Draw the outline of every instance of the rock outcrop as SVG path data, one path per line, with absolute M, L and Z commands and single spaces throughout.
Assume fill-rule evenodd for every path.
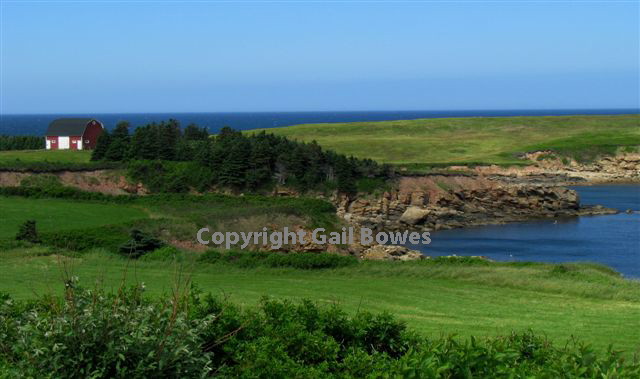
M 487 177 L 500 177 L 515 180 L 558 185 L 583 184 L 620 183 L 640 183 L 640 153 L 623 153 L 612 156 L 603 156 L 589 163 L 582 163 L 575 160 L 561 156 L 552 151 L 537 151 L 521 155 L 521 158 L 531 161 L 531 165 L 524 167 L 479 166 L 474 168 L 460 166 L 450 167 L 457 170 Z
M 434 176 L 429 179 L 425 177 L 417 178 L 402 178 L 399 183 L 399 189 L 392 192 L 386 192 L 378 198 L 358 198 L 354 200 L 344 197 L 334 199 L 338 210 L 338 214 L 351 224 L 376 230 L 433 230 L 454 228 L 475 225 L 503 223 L 528 220 L 536 218 L 552 218 L 573 217 L 578 215 L 615 213 L 615 210 L 602 207 L 581 207 L 576 191 L 561 187 L 554 187 L 526 184 L 519 184 L 483 178 L 473 178 L 465 177 L 461 184 L 459 178 Z M 439 190 L 434 187 L 434 182 Z

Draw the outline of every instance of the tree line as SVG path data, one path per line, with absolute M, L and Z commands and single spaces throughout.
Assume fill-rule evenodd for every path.
M 28 150 L 45 149 L 45 138 L 41 136 L 20 136 L 0 135 L 0 151 L 15 150 Z
M 356 193 L 356 180 L 363 178 L 385 178 L 389 168 L 369 159 L 358 159 L 322 149 L 316 142 L 302 143 L 264 132 L 248 135 L 225 126 L 218 135 L 211 136 L 206 129 L 193 124 L 182 130 L 177 120 L 170 120 L 165 122 L 153 123 L 137 128 L 131 134 L 129 122 L 120 122 L 112 132 L 105 131 L 100 137 L 91 158 L 95 161 L 166 161 L 195 163 L 197 167 L 189 166 L 190 171 L 197 171 L 199 188 L 204 190 L 216 186 L 228 188 L 255 190 L 270 184 L 286 185 L 303 191 L 310 190 L 327 183 L 335 185 L 337 190 L 344 193 Z M 159 175 L 170 170 L 156 162 L 154 167 L 134 165 L 139 176 L 150 176 L 157 170 Z M 196 175 L 183 173 L 176 177 L 174 171 L 172 179 L 178 187 L 183 188 L 190 178 L 179 178 L 180 175 Z

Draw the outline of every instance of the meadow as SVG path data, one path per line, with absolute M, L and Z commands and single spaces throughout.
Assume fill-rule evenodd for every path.
M 601 116 L 580 116 L 516 117 L 484 118 L 453 118 L 321 124 L 312 124 L 247 131 L 249 133 L 264 131 L 296 140 L 310 142 L 314 140 L 327 149 L 361 158 L 370 158 L 382 163 L 423 165 L 466 164 L 489 164 L 512 165 L 525 163 L 517 157 L 524 152 L 550 149 L 579 160 L 587 161 L 601 154 L 611 154 L 621 147 L 634 151 L 640 143 L 640 115 Z
M 61 231 L 123 223 L 134 220 L 147 218 L 147 214 L 139 208 L 110 204 L 97 203 L 60 199 L 28 199 L 17 197 L 8 197 L 0 196 L 0 213 L 2 217 L 2 223 L 0 223 L 0 239 L 14 237 L 20 225 L 29 219 L 37 220 L 38 229 L 43 232 Z
M 85 286 L 92 287 L 96 282 L 107 288 L 117 289 L 124 280 L 130 284 L 143 282 L 148 294 L 155 297 L 165 296 L 172 292 L 177 278 L 189 278 L 200 290 L 218 295 L 244 307 L 254 307 L 264 295 L 279 299 L 308 299 L 326 305 L 337 304 L 352 315 L 362 310 L 377 312 L 388 311 L 425 336 L 456 335 L 462 338 L 503 335 L 530 330 L 562 345 L 573 337 L 592 344 L 598 351 L 604 351 L 610 344 L 627 352 L 640 352 L 640 282 L 623 279 L 600 266 L 575 264 L 562 266 L 545 264 L 429 262 L 361 262 L 354 266 L 331 269 L 308 270 L 288 268 L 246 267 L 220 263 L 211 264 L 198 261 L 195 254 L 188 254 L 179 261 L 129 260 L 99 249 L 73 258 L 55 253 L 59 250 L 35 246 L 30 248 L 12 249 L 0 253 L 0 264 L 4 269 L 0 289 L 17 299 L 30 299 L 49 293 L 59 293 L 63 285 L 60 278 L 69 275 L 77 276 Z

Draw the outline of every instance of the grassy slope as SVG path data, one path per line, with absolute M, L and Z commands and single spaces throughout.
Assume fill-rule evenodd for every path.
M 106 204 L 57 199 L 28 199 L 17 197 L 6 197 L 0 196 L 0 212 L 2 219 L 0 226 L 0 239 L 14 237 L 20 224 L 29 219 L 36 219 L 38 230 L 43 232 L 75 229 L 122 223 L 133 220 L 147 217 L 145 212 L 136 208 L 112 204 Z
M 471 118 L 424 119 L 403 121 L 366 122 L 298 125 L 264 130 L 301 141 L 316 140 L 321 146 L 338 152 L 388 163 L 438 163 L 488 163 L 505 164 L 522 163 L 515 157 L 518 153 L 537 150 L 552 149 L 583 158 L 589 158 L 598 153 L 613 153 L 617 146 L 640 146 L 640 115 L 604 116 L 582 116 Z
M 91 155 L 91 151 L 85 150 L 81 151 L 63 150 L 20 150 L 18 151 L 0 151 L 0 165 L 13 163 L 17 160 L 24 162 L 49 162 L 72 163 L 84 163 L 89 162 Z
M 392 312 L 420 332 L 433 335 L 454 333 L 461 336 L 505 334 L 512 330 L 534 329 L 557 341 L 565 341 L 573 335 L 602 349 L 612 342 L 616 348 L 632 351 L 640 349 L 640 283 L 622 280 L 588 268 L 581 268 L 571 274 L 554 274 L 550 265 L 517 266 L 505 264 L 487 266 L 433 265 L 418 263 L 403 263 L 365 262 L 357 266 L 332 270 L 309 271 L 289 269 L 244 269 L 222 265 L 185 263 L 183 269 L 201 289 L 228 296 L 235 302 L 251 306 L 263 295 L 290 298 L 307 298 L 326 303 L 337 302 L 352 312 L 362 309 Z M 119 285 L 126 270 L 129 281 L 143 281 L 152 295 L 160 295 L 169 292 L 177 271 L 175 265 L 162 262 L 139 262 L 131 263 L 103 252 L 91 253 L 63 265 L 57 256 L 31 256 L 27 250 L 0 252 L 0 266 L 4 267 L 0 288 L 18 298 L 28 298 L 47 292 L 60 290 L 62 266 L 79 277 L 87 286 L 97 279 L 114 288 Z

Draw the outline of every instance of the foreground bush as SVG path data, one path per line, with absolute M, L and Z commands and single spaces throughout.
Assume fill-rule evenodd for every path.
M 587 346 L 574 341 L 558 348 L 544 338 L 528 333 L 490 339 L 461 341 L 450 337 L 425 339 L 407 330 L 404 324 L 388 314 L 373 314 L 363 311 L 351 316 L 336 306 L 320 306 L 308 301 L 297 303 L 264 299 L 256 308 L 246 310 L 212 296 L 181 290 L 179 285 L 170 296 L 152 301 L 142 296 L 142 287 L 119 290 L 115 293 L 78 288 L 75 281 L 69 280 L 62 298 L 45 298 L 32 302 L 18 302 L 0 294 L 0 377 L 113 378 L 173 377 L 189 378 L 211 376 L 280 378 L 289 377 L 433 377 L 456 378 L 584 377 L 633 378 L 640 376 L 640 365 L 637 360 L 628 362 L 617 352 L 596 353 Z

